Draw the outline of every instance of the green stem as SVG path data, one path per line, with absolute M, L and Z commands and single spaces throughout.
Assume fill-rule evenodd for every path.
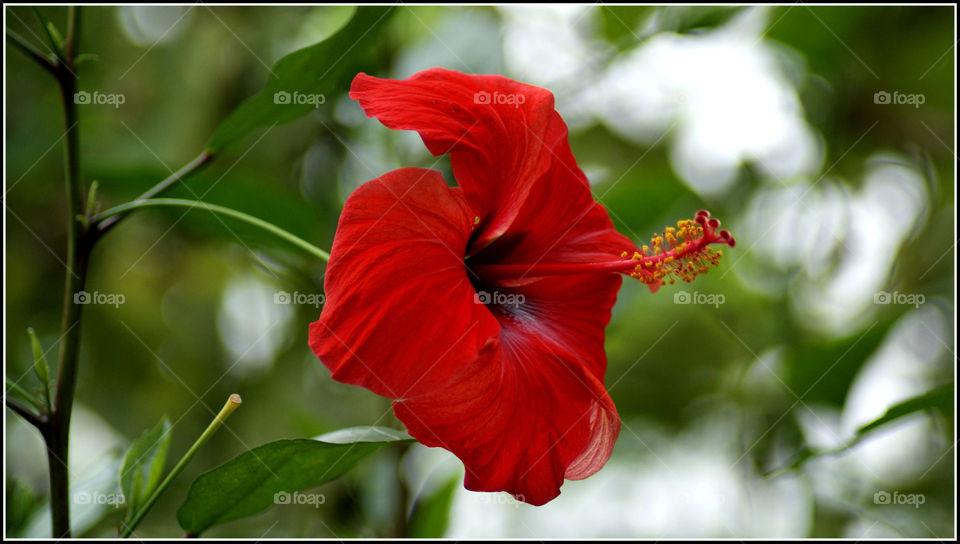
M 23 38 L 12 31 L 8 30 L 7 37 L 14 45 L 48 71 L 56 75 L 57 64 L 49 57 L 40 51 Z
M 76 50 L 80 26 L 79 22 L 80 18 L 80 10 L 71 5 L 68 9 L 67 34 L 64 43 L 64 58 L 68 59 L 72 62 L 76 57 Z
M 137 200 L 108 209 L 92 218 L 93 223 L 108 220 L 112 217 L 134 209 L 147 207 L 166 206 L 202 209 L 239 220 L 255 226 L 286 240 L 313 255 L 325 261 L 329 260 L 329 254 L 323 250 L 295 235 L 273 224 L 239 211 L 221 206 L 192 200 L 164 198 Z
M 174 173 L 162 180 L 145 192 L 136 198 L 133 202 L 143 201 L 154 197 L 176 183 L 184 179 L 198 171 L 212 160 L 213 156 L 212 152 L 205 151 L 197 157 Z M 101 222 L 97 228 L 102 234 L 118 223 L 125 215 L 118 214 Z
M 136 200 L 145 200 L 154 197 L 175 183 L 185 178 L 209 162 L 213 157 L 212 151 L 204 151 L 189 163 L 160 182 L 139 196 Z
M 224 406 L 215 418 L 152 494 L 148 497 L 143 505 L 124 528 L 121 534 L 121 538 L 128 538 L 153 506 L 158 499 L 189 463 L 199 450 L 219 428 L 232 413 L 240 406 L 242 399 L 238 394 L 231 394 Z

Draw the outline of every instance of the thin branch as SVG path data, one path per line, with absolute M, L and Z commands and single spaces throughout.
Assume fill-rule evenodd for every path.
M 153 198 L 170 187 L 174 184 L 185 179 L 199 170 L 212 160 L 213 155 L 210 151 L 205 151 L 190 162 L 163 180 L 158 183 L 136 198 L 133 202 L 138 202 Z M 118 214 L 102 221 L 97 226 L 97 230 L 102 234 L 114 226 L 127 215 L 125 214 Z
M 330 254 L 299 237 L 273 224 L 240 211 L 213 204 L 197 201 L 180 199 L 160 198 L 134 201 L 108 209 L 90 219 L 92 224 L 98 221 L 106 222 L 111 218 L 138 208 L 161 206 L 168 206 L 199 209 L 233 218 L 255 226 L 286 240 L 324 261 L 329 261 Z
M 4 400 L 5 405 L 35 427 L 42 432 L 45 432 L 48 421 L 46 417 L 35 413 L 26 406 L 18 401 L 7 396 Z
M 7 388 L 18 393 L 34 407 L 39 413 L 43 414 L 45 410 L 44 406 L 32 395 L 17 383 L 7 377 L 6 384 Z M 9 390 L 7 394 L 9 397 Z
M 42 67 L 52 74 L 56 75 L 57 67 L 57 63 L 39 50 L 23 38 L 11 30 L 7 30 L 7 37 L 15 46 L 34 60 Z

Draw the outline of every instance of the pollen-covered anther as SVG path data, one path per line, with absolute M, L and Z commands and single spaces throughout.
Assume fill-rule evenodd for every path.
M 728 230 L 717 231 L 721 221 L 711 217 L 708 211 L 701 209 L 693 220 L 682 220 L 677 222 L 676 227 L 666 227 L 662 233 L 654 235 L 649 246 L 644 245 L 641 252 L 635 252 L 631 258 L 636 264 L 630 276 L 652 286 L 664 285 L 668 282 L 672 284 L 678 279 L 688 282 L 693 281 L 698 275 L 708 273 L 710 265 L 717 267 L 722 256 L 722 251 L 712 249 L 711 244 L 724 244 L 734 248 L 735 240 Z

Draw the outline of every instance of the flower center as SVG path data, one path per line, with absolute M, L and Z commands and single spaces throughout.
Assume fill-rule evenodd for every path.
M 648 285 L 654 290 L 667 283 L 673 283 L 678 279 L 688 282 L 708 271 L 710 265 L 717 266 L 723 251 L 713 251 L 712 244 L 722 244 L 735 247 L 735 240 L 727 230 L 717 230 L 721 221 L 711 217 L 708 211 L 701 209 L 693 220 L 683 220 L 678 222 L 676 227 L 668 227 L 661 233 L 653 237 L 649 246 L 645 245 L 631 256 L 626 250 L 617 259 L 594 262 L 514 264 L 487 264 L 471 266 L 472 270 L 487 281 L 506 281 L 515 282 L 539 277 L 604 272 L 623 273 Z

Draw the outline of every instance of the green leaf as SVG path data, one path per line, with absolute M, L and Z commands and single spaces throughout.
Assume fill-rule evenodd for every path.
M 390 429 L 368 427 L 347 429 L 326 435 L 327 439 L 338 440 L 354 437 L 359 440 L 343 443 L 306 439 L 279 440 L 262 445 L 238 456 L 218 467 L 199 476 L 191 486 L 186 500 L 177 513 L 178 522 L 183 529 L 193 535 L 198 535 L 213 525 L 257 514 L 284 500 L 279 494 L 296 492 L 312 488 L 341 476 L 362 458 L 389 443 L 409 439 Z
M 944 411 L 952 410 L 954 394 L 952 385 L 945 385 L 897 404 L 887 409 L 883 416 L 859 428 L 856 435 L 859 437 L 881 426 L 916 412 L 928 409 L 940 409 Z
M 52 43 L 50 44 L 56 49 L 54 50 L 58 52 L 63 50 L 64 41 L 57 28 L 52 22 L 47 21 L 45 27 L 49 37 Z
M 144 432 L 130 447 L 127 452 L 121 469 L 120 482 L 121 489 L 127 506 L 127 521 L 131 518 L 160 482 L 164 467 L 171 437 L 169 420 L 164 416 L 155 427 Z
M 355 74 L 351 72 L 352 67 L 370 58 L 392 8 L 388 6 L 359 7 L 349 23 L 328 39 L 286 55 L 276 62 L 263 91 L 243 103 L 218 127 L 208 144 L 207 151 L 216 152 L 238 142 L 257 128 L 292 121 L 327 103 L 327 96 L 346 90 Z
M 94 180 L 91 184 L 88 194 L 87 199 L 86 214 L 84 219 L 86 220 L 94 215 L 96 211 L 97 202 L 96 201 L 98 186 L 98 181 Z
M 19 535 L 32 515 L 42 504 L 40 499 L 32 490 L 30 485 L 15 477 L 8 476 L 6 494 L 6 512 L 7 516 L 6 523 L 6 529 L 13 535 Z
M 928 409 L 937 409 L 945 413 L 952 412 L 954 395 L 953 384 L 947 384 L 901 402 L 888 408 L 882 416 L 860 427 L 849 441 L 838 447 L 822 450 L 817 450 L 805 446 L 795 455 L 789 465 L 766 473 L 766 477 L 774 477 L 798 468 L 811 458 L 829 455 L 836 455 L 846 452 L 861 442 L 867 434 L 881 427 L 911 414 Z
M 443 538 L 449 522 L 449 512 L 454 493 L 459 486 L 461 477 L 457 475 L 431 494 L 419 497 L 416 502 L 411 513 L 406 536 L 414 538 Z
M 359 426 L 346 428 L 334 431 L 316 437 L 313 439 L 323 442 L 337 444 L 347 444 L 357 442 L 386 442 L 414 440 L 411 436 L 405 432 L 390 428 L 374 426 Z
M 303 17 L 299 31 L 295 33 L 290 51 L 310 46 L 327 39 L 349 22 L 356 12 L 357 6 L 342 6 L 328 5 L 326 6 L 315 6 Z
M 81 53 L 76 56 L 74 60 L 74 65 L 76 66 L 82 63 L 92 61 L 98 60 L 99 58 L 98 54 L 86 53 Z
M 34 364 L 33 368 L 36 375 L 40 381 L 45 391 L 49 388 L 49 372 L 48 365 L 41 346 L 33 328 L 28 328 L 27 331 L 30 338 L 34 360 Z

